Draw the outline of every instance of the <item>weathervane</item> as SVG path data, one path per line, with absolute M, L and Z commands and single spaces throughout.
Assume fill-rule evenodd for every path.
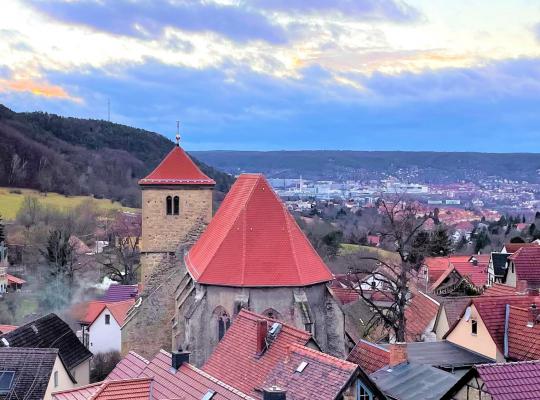
M 176 121 L 177 125 L 176 141 L 176 145 L 179 146 L 180 138 L 179 127 L 179 123 L 180 125 L 179 121 Z

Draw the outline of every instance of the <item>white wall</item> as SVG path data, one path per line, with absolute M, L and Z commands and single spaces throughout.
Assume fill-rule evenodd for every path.
M 94 354 L 112 351 L 121 351 L 121 332 L 120 327 L 109 310 L 106 307 L 94 322 L 89 328 L 89 350 Z M 110 314 L 110 325 L 105 325 L 105 316 Z
M 44 400 L 52 399 L 52 393 L 55 392 L 68 390 L 74 388 L 75 384 L 73 383 L 59 357 L 57 355 L 55 362 L 49 381 L 45 395 Z M 54 384 L 54 376 L 56 371 L 58 374 L 58 384 L 56 387 Z

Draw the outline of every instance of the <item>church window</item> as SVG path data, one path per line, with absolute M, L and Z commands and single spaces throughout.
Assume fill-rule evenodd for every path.
M 223 307 L 219 306 L 218 306 L 213 313 L 217 321 L 218 340 L 220 341 L 224 336 L 227 330 L 230 328 L 231 320 L 229 315 Z
M 168 215 L 172 215 L 173 210 L 172 203 L 172 198 L 171 196 L 167 196 L 166 199 L 166 214 Z
M 173 214 L 175 215 L 179 215 L 179 198 L 178 196 L 174 196 L 173 203 Z
M 279 313 L 275 310 L 271 308 L 270 308 L 266 310 L 261 314 L 268 318 L 276 320 L 282 319 Z

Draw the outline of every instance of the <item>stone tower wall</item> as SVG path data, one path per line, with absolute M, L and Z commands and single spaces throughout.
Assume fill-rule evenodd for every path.
M 141 267 L 141 280 L 144 284 L 166 254 L 173 254 L 189 232 L 202 220 L 203 224 L 208 224 L 212 217 L 212 186 L 158 186 L 146 187 L 142 186 L 142 244 Z M 166 215 L 166 196 L 178 196 L 180 203 L 179 215 Z

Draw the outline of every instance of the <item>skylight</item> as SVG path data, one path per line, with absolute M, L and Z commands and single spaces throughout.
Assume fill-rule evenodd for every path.
M 304 361 L 302 361 L 298 367 L 297 366 L 296 372 L 301 373 L 303 372 L 306 367 L 307 367 L 308 363 Z
M 206 394 L 203 396 L 201 400 L 211 400 L 214 396 L 216 392 L 212 390 L 208 390 Z
M 0 371 L 0 394 L 5 394 L 9 393 L 12 388 L 15 372 L 11 371 Z

